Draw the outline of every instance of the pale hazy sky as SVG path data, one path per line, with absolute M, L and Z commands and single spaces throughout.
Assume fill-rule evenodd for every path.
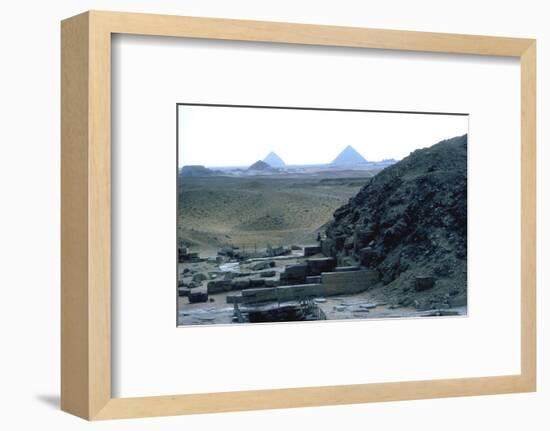
M 264 157 L 272 151 L 279 155 L 286 164 L 315 164 L 330 163 L 346 145 L 351 145 L 369 161 L 377 161 L 390 158 L 401 159 L 416 149 L 431 146 L 441 140 L 468 133 L 468 116 L 329 111 L 191 106 L 180 105 L 178 110 L 179 120 L 179 166 L 187 165 L 224 166 L 248 166 Z

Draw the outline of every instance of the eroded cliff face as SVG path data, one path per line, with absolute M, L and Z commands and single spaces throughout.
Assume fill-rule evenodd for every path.
M 394 304 L 413 305 L 420 309 L 455 307 L 466 305 L 467 253 L 467 134 L 437 143 L 429 148 L 414 151 L 407 157 L 377 174 L 345 205 L 335 211 L 333 220 L 326 227 L 326 238 L 322 243 L 324 253 L 337 258 L 341 265 L 357 264 L 380 272 L 381 283 L 377 293 Z M 417 277 L 433 277 L 436 283 L 432 286 L 417 283 Z

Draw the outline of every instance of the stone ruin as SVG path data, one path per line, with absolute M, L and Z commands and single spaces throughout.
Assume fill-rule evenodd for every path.
M 322 320 L 327 318 L 325 312 L 332 314 L 339 306 L 328 311 L 321 304 L 327 301 L 327 297 L 353 296 L 380 284 L 380 272 L 374 269 L 369 269 L 362 265 L 350 264 L 322 254 L 320 246 L 284 247 L 267 250 L 252 255 L 234 247 L 225 247 L 219 250 L 216 258 L 200 259 L 197 254 L 190 253 L 186 250 L 179 251 L 178 260 L 191 264 L 183 269 L 183 278 L 179 280 L 178 287 L 179 296 L 186 297 L 190 304 L 213 302 L 221 298 L 212 295 L 224 294 L 222 301 L 233 306 L 232 312 L 227 308 L 223 309 L 226 316 L 234 322 L 272 322 L 314 320 Z M 438 280 L 431 276 L 418 275 L 412 279 L 411 290 L 418 292 L 431 291 Z M 430 302 L 429 306 L 415 303 L 411 305 L 428 315 L 435 315 Z M 442 310 L 449 315 L 452 310 L 447 311 L 444 302 L 438 301 L 436 307 L 438 312 Z M 407 304 L 396 305 L 392 303 L 388 310 Z M 284 264 L 288 260 L 292 261 Z
M 328 296 L 346 295 L 360 293 L 371 287 L 379 281 L 379 277 L 376 271 L 358 269 L 351 271 L 347 270 L 336 272 L 332 272 L 322 273 L 319 277 L 319 283 L 313 283 L 290 285 L 281 285 L 276 287 L 266 288 L 247 289 L 239 293 L 227 295 L 226 302 L 232 304 L 245 304 L 265 302 L 282 302 L 305 299 L 310 299 Z
M 179 263 L 190 262 L 200 262 L 205 260 L 200 258 L 198 253 L 194 252 L 189 252 L 187 248 L 185 247 L 178 247 L 178 261 Z
M 207 277 L 204 273 L 190 274 L 190 270 L 186 268 L 183 273 L 187 281 L 178 283 L 179 296 L 187 297 L 190 304 L 213 301 L 208 295 L 227 293 L 226 302 L 235 305 L 235 315 L 245 315 L 258 322 L 263 319 L 259 314 L 264 310 L 268 319 L 272 318 L 278 321 L 276 309 L 281 308 L 281 318 L 313 320 L 322 318 L 320 310 L 312 300 L 326 296 L 362 292 L 376 282 L 373 271 L 365 271 L 358 267 L 337 267 L 336 258 L 320 256 L 320 246 L 305 246 L 300 257 L 302 261 L 278 267 L 274 259 L 285 259 L 292 251 L 296 251 L 299 247 L 285 247 L 269 248 L 259 257 L 251 258 L 236 247 L 224 247 L 219 250 L 216 262 L 222 270 L 209 272 Z M 178 261 L 188 263 L 204 261 L 195 253 L 189 253 L 187 249 L 181 247 L 178 251 Z M 246 310 L 239 310 L 239 306 L 245 306 Z

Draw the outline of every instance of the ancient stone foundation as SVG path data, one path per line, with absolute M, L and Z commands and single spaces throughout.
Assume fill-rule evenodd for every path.
M 310 276 L 320 275 L 321 273 L 334 271 L 336 264 L 336 260 L 331 257 L 323 257 L 319 258 L 311 258 L 306 260 L 307 268 L 307 275 Z
M 363 270 L 358 271 L 348 271 L 325 273 L 320 274 L 321 283 L 316 283 L 282 286 L 270 288 L 247 289 L 242 291 L 241 294 L 229 295 L 226 298 L 227 303 L 242 304 L 261 302 L 278 301 L 280 302 L 305 299 L 309 298 L 361 293 L 371 287 L 378 282 L 379 277 L 377 271 Z
M 227 303 L 235 303 L 242 304 L 262 302 L 271 302 L 275 301 L 279 302 L 292 301 L 297 299 L 310 298 L 321 296 L 323 296 L 323 292 L 320 284 L 302 284 L 304 285 L 282 286 L 271 288 L 261 288 L 244 290 L 241 294 L 229 295 L 225 298 Z
M 357 271 L 345 271 L 325 273 L 321 273 L 321 284 L 323 288 L 325 296 L 330 296 L 346 294 L 354 294 L 362 292 L 371 287 L 379 281 L 379 275 L 377 271 L 367 270 L 361 270 Z

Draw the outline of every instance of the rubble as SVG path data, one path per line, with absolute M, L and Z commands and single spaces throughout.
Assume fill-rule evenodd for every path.
M 266 306 L 249 309 L 243 313 L 245 317 L 250 323 L 273 322 L 286 322 L 297 321 L 320 320 L 324 320 L 326 318 L 320 309 L 314 303 L 305 305 L 301 304 L 287 304 L 280 306 L 273 304 Z

